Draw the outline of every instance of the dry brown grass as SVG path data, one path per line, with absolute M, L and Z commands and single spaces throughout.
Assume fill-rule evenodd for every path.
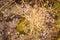
M 55 21 L 55 19 L 53 18 L 55 15 L 54 9 L 52 9 L 52 6 L 54 0 L 50 1 L 50 0 L 49 1 L 39 0 L 40 1 L 36 0 L 31 1 L 27 0 L 23 0 L 19 1 L 22 3 L 18 3 L 14 0 L 9 0 L 11 1 L 5 2 L 7 3 L 3 5 L 0 9 L 0 10 L 4 15 L 5 16 L 9 15 L 11 13 L 15 15 L 17 15 L 21 16 L 25 18 L 26 19 L 24 20 L 29 22 L 29 27 L 26 27 L 25 25 L 26 23 L 27 22 L 23 23 L 23 28 L 24 32 L 28 34 L 26 35 L 24 34 L 20 34 L 18 39 L 17 40 L 46 40 L 44 39 L 49 40 L 55 40 L 57 39 L 53 37 L 57 37 L 57 34 L 58 30 L 57 29 L 59 28 L 56 28 Z M 11 38 L 11 40 L 15 40 L 16 39 L 14 39 L 16 35 L 13 35 Z M 28 31 L 29 28 L 30 32 L 28 33 L 26 32 Z M 51 5 L 48 4 L 52 3 Z M 14 23 L 10 24 L 13 25 L 13 24 Z M 45 3 L 46 3 L 46 4 L 45 5 Z M 52 15 L 54 16 L 51 16 Z M 18 19 L 18 21 L 19 21 L 19 20 Z M 15 22 L 15 24 L 16 24 L 16 23 Z M 16 30 L 17 30 L 17 29 L 16 28 Z

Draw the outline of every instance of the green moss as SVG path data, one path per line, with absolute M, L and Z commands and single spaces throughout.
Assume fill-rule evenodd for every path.
M 23 26 L 22 26 L 25 20 L 25 18 L 23 18 L 19 23 L 17 27 L 17 30 L 20 31 L 18 32 L 23 31 Z
M 24 17 L 19 23 L 17 27 L 18 32 L 21 34 L 28 33 L 30 31 L 28 30 L 29 26 L 30 26 L 29 21 L 27 21 Z M 24 31 L 26 30 L 27 32 Z M 27 29 L 26 29 L 26 28 L 27 28 Z

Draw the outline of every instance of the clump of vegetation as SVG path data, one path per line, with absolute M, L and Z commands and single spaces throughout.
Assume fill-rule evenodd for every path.
M 59 25 L 60 26 L 60 2 L 58 2 L 57 0 L 12 0 L 13 1 L 13 3 L 11 3 L 9 2 L 10 4 L 8 5 L 8 1 L 7 4 L 2 7 L 1 8 L 2 13 L 5 13 L 8 14 L 9 13 L 9 15 L 12 13 L 16 15 L 16 14 L 22 17 L 22 18 L 19 17 L 19 18 L 18 17 L 17 18 L 14 15 L 12 16 L 12 15 L 11 16 L 6 16 L 7 18 L 6 20 L 4 20 L 7 23 L 11 22 L 11 21 L 14 22 L 14 21 L 12 21 L 13 19 L 16 18 L 16 21 L 18 19 L 20 20 L 16 28 L 16 30 L 19 31 L 17 33 L 21 35 L 21 34 L 24 34 L 24 36 L 25 36 L 25 34 L 29 34 L 27 35 L 28 36 L 30 37 L 30 36 L 36 39 L 36 40 L 51 40 L 54 39 L 55 40 L 54 38 L 55 38 L 55 34 L 57 34 L 57 32 L 59 32 L 60 31 L 60 29 L 59 29 L 60 27 L 55 27 L 56 25 Z M 0 13 L 0 21 L 2 16 L 4 16 Z M 13 6 L 10 5 L 15 4 Z M 8 7 L 11 6 L 11 8 Z M 57 39 L 60 40 L 60 38 Z M 6 5 L 8 5 L 7 7 Z M 58 31 L 57 31 L 58 28 Z M 32 39 L 33 40 L 32 38 L 30 40 Z M 4 8 L 5 7 L 5 9 Z M 5 6 L 6 6 L 6 7 Z M 6 9 L 6 10 L 5 10 Z M 8 13 L 7 12 L 8 12 Z M 10 13 L 9 12 L 10 12 Z M 14 17 L 13 16 L 14 16 Z M 14 23 L 13 23 L 14 24 Z M 24 37 L 25 38 L 25 37 Z M 23 40 L 24 40 L 24 39 Z
M 29 21 L 28 21 L 24 18 L 22 18 L 22 19 L 19 23 L 17 27 L 18 32 L 21 34 L 28 34 L 29 30 L 29 25 L 30 27 Z

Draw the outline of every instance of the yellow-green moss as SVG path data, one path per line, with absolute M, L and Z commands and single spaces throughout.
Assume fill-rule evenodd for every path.
M 18 32 L 19 31 L 23 31 L 23 24 L 25 20 L 25 18 L 23 18 L 19 23 L 17 27 Z
M 30 24 L 29 26 L 29 21 L 27 21 L 24 17 L 19 23 L 17 27 L 17 29 L 20 34 L 25 33 L 28 33 L 30 31 L 29 28 Z M 25 31 L 26 31 L 27 32 L 25 32 Z

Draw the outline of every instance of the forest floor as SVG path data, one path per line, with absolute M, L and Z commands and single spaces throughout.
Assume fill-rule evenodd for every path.
M 25 0 L 25 2 L 22 0 L 23 1 L 15 0 L 0 0 L 0 40 L 59 40 L 58 37 L 60 37 L 60 36 L 57 35 L 60 35 L 60 18 L 59 20 L 60 16 L 60 2 L 58 1 L 59 2 L 55 1 L 43 1 L 45 0 L 41 1 L 37 1 L 37 0 L 34 2 L 34 0 L 32 1 L 27 1 Z M 41 2 L 40 4 L 38 3 Z M 54 3 L 54 7 L 53 5 Z M 35 3 L 37 4 L 34 4 Z

